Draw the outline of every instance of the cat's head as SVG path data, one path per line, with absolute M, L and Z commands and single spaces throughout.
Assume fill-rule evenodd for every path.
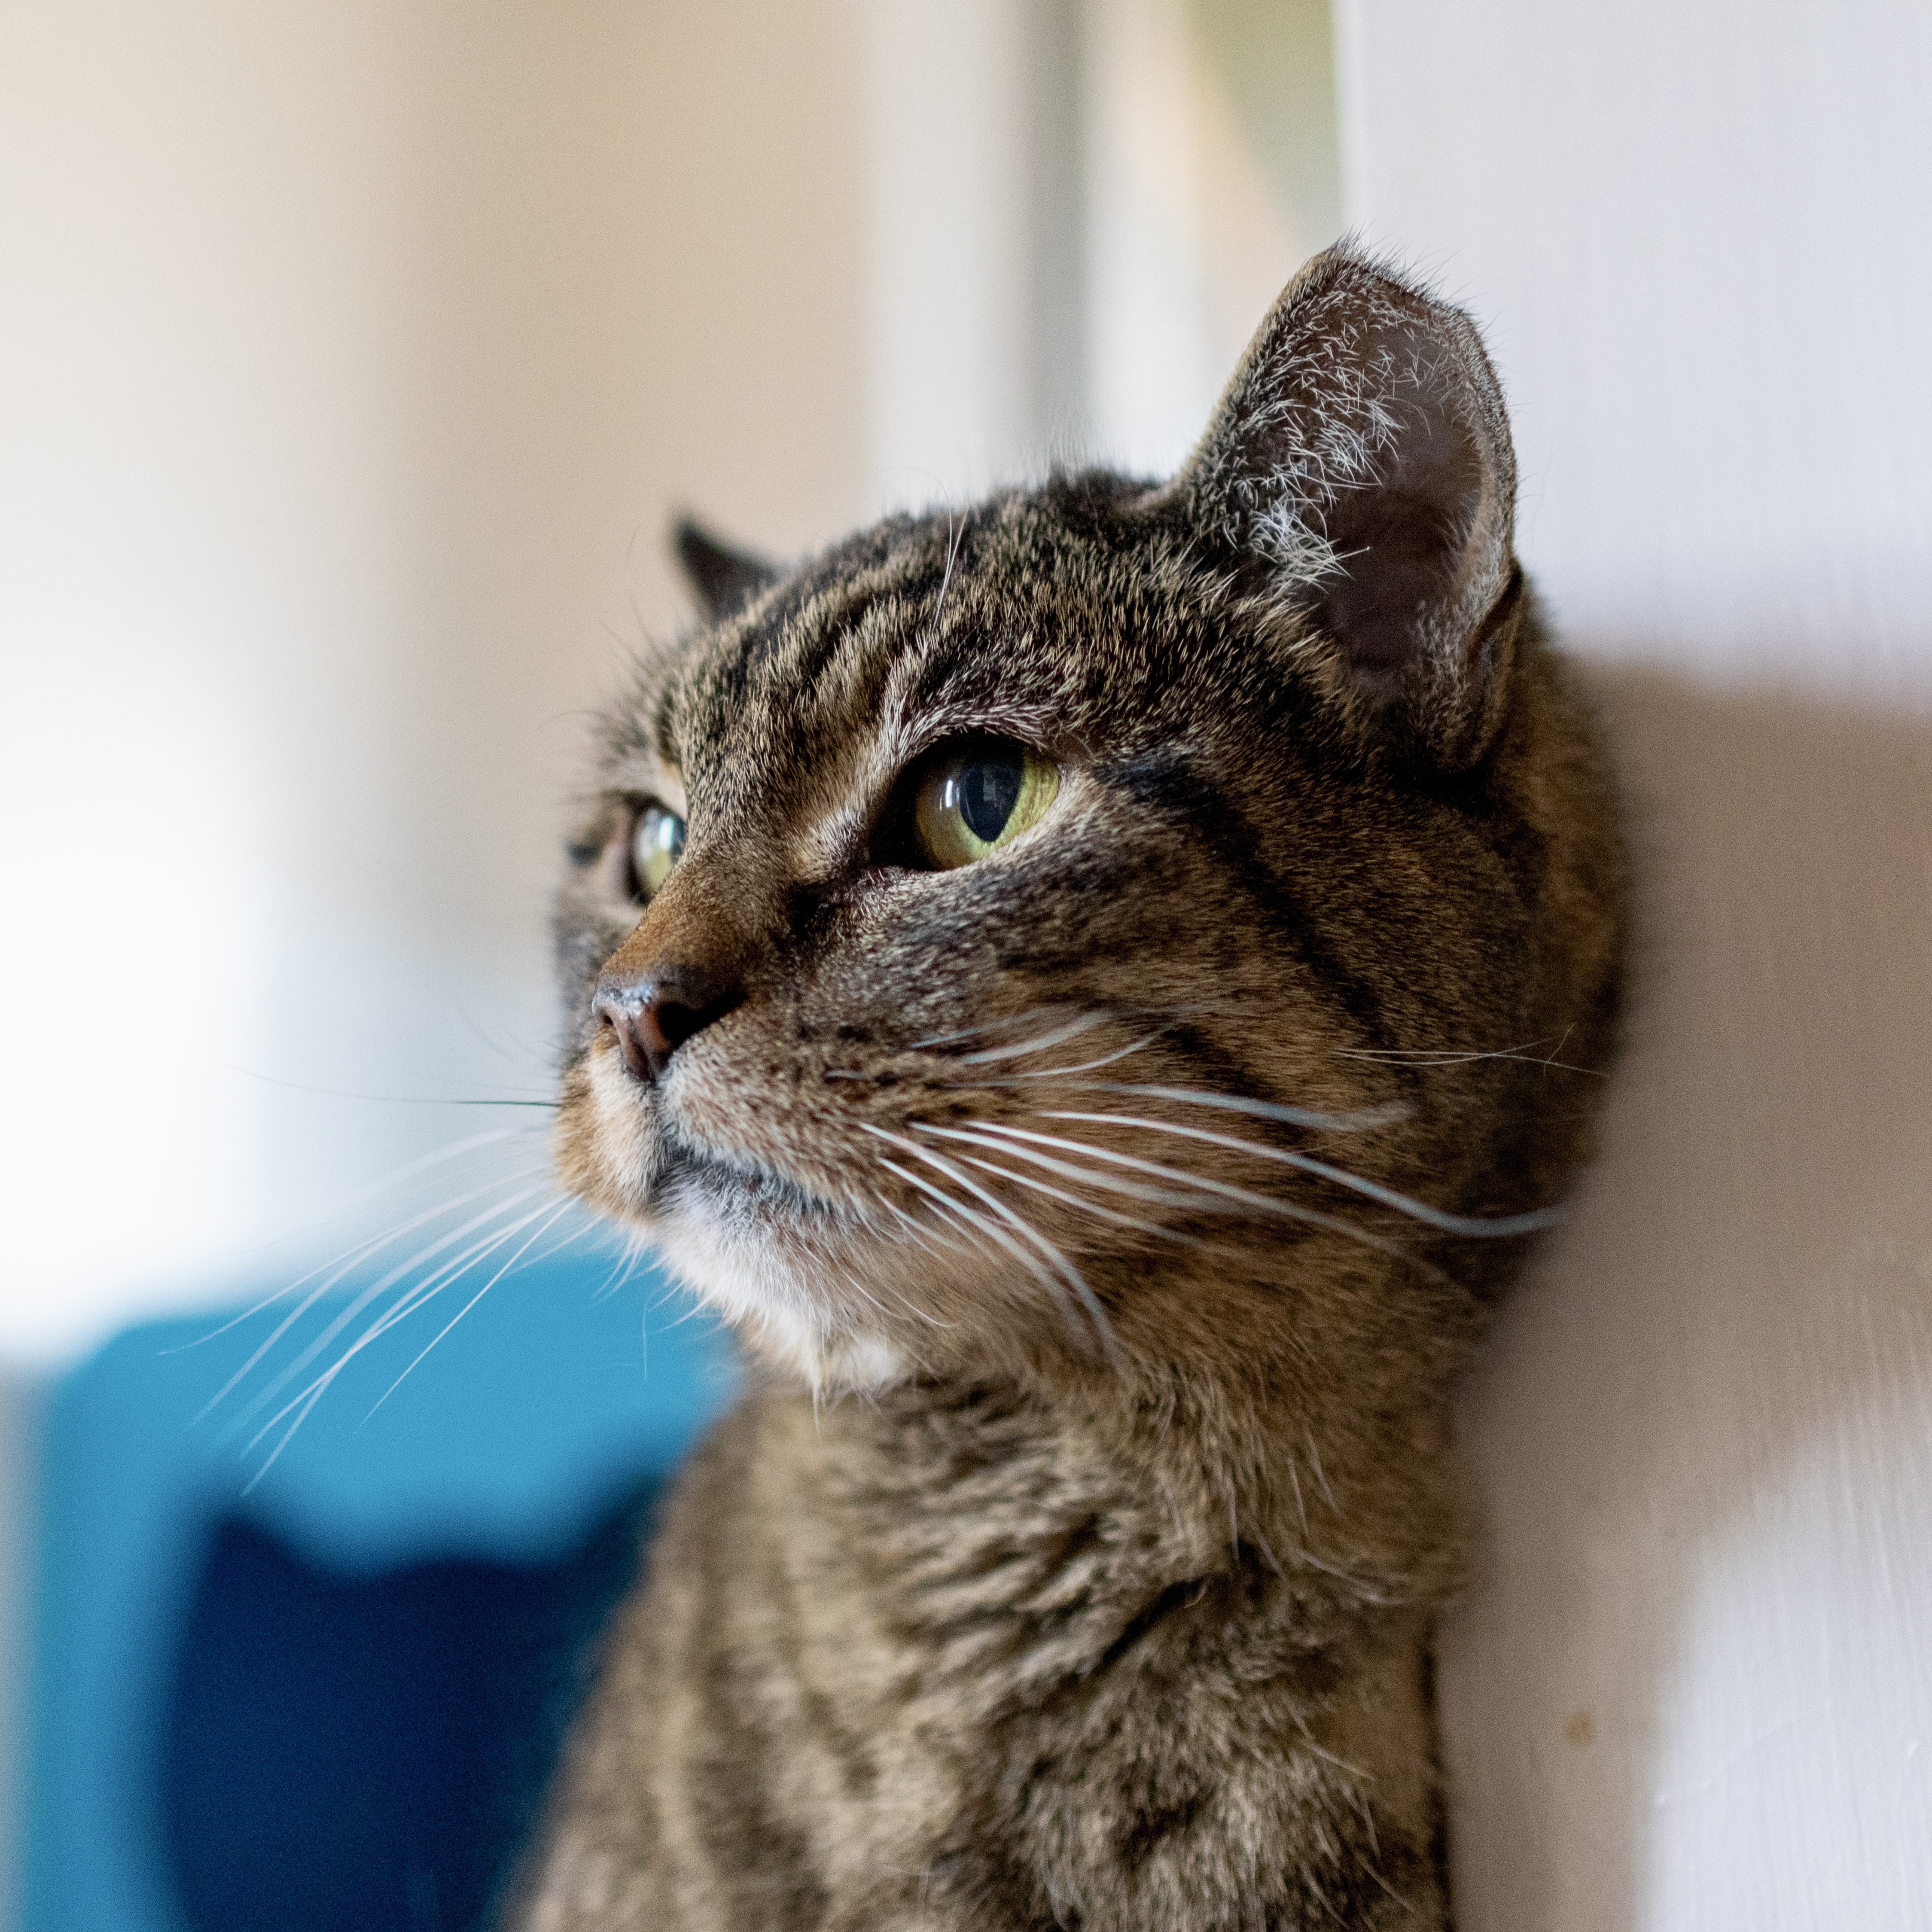
M 888 521 L 790 571 L 737 557 L 688 530 L 680 545 L 710 621 L 652 665 L 609 721 L 596 799 L 576 843 L 558 920 L 568 1032 L 558 1146 L 566 1183 L 600 1210 L 650 1232 L 674 1272 L 814 1379 L 874 1384 L 919 1368 L 1020 1372 L 1292 1356 L 1324 1323 L 1372 1351 L 1471 1308 L 1521 1249 L 1508 1220 L 1548 1208 L 1576 1160 L 1614 1007 L 1621 870 L 1608 794 L 1513 556 L 1514 462 L 1500 391 L 1467 317 L 1342 249 L 1311 262 L 1266 319 L 1190 461 L 1166 485 L 1082 473 L 957 511 Z

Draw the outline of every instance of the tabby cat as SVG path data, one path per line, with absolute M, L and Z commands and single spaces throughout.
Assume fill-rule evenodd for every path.
M 709 622 L 652 665 L 615 715 L 559 917 L 569 1033 L 556 1149 L 568 1186 L 652 1242 L 672 1271 L 740 1328 L 754 1366 L 748 1391 L 687 1467 L 608 1648 L 509 1908 L 517 1926 L 550 1928 L 1422 1928 L 1448 1923 L 1444 1816 L 1431 1694 L 1432 1621 L 1459 1574 L 1458 1502 L 1447 1444 L 1450 1384 L 1582 1154 L 1617 1008 L 1624 874 L 1610 784 L 1511 548 L 1515 466 L 1499 388 L 1468 317 L 1346 247 L 1306 266 L 1263 323 L 1190 460 L 1164 485 L 1093 471 L 868 530 L 785 572 L 682 534 Z

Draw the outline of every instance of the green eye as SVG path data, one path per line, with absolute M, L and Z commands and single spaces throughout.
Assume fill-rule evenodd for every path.
M 935 869 L 949 869 L 971 863 L 1010 842 L 1042 818 L 1057 794 L 1060 775 L 1053 764 L 1033 750 L 1016 744 L 980 745 L 940 760 L 920 783 L 914 802 L 914 819 L 918 848 L 926 862 Z
M 640 812 L 632 837 L 632 864 L 640 896 L 648 899 L 661 888 L 684 850 L 686 830 L 682 819 L 656 803 L 650 803 Z

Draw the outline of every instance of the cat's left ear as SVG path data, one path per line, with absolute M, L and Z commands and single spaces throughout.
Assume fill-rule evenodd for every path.
M 1345 242 L 1310 262 L 1283 292 L 1246 351 L 1199 445 L 1171 488 L 1213 553 L 1228 555 L 1243 587 L 1292 614 L 1300 628 L 1337 651 L 1340 676 L 1432 762 L 1456 770 L 1479 758 L 1500 717 L 1510 667 L 1520 580 L 1512 550 L 1515 463 L 1501 389 L 1469 317 L 1365 258 Z
M 707 620 L 715 623 L 733 615 L 782 574 L 778 567 L 761 556 L 733 548 L 712 536 L 692 518 L 680 518 L 674 530 L 674 547 L 688 582 Z

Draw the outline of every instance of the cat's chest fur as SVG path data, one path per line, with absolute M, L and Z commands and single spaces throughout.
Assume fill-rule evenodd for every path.
M 532 1926 L 1014 1928 L 1095 1924 L 1270 1926 L 1346 1908 L 1351 1923 L 1435 1923 L 1441 1906 L 1421 1612 L 1339 1577 L 1289 1582 L 1262 1534 L 1148 1473 L 1124 1488 L 1118 1442 L 962 1391 L 814 1413 L 808 1398 L 770 1390 L 746 1405 L 706 1448 L 681 1489 L 652 1552 L 650 1581 L 626 1610 L 570 1772 L 569 1823 L 550 1846 Z
M 759 1373 L 681 1480 L 608 1649 L 510 1909 L 522 1928 L 1184 1932 L 1444 1923 L 1444 1840 L 1430 1684 L 1431 1622 L 1459 1572 L 1448 1416 L 1453 1382 L 1581 1159 L 1616 1030 L 1624 884 L 1613 795 L 1512 548 L 1514 464 L 1499 389 L 1468 320 L 1344 248 L 1310 263 L 1265 320 L 1190 461 L 1165 485 L 1090 472 L 863 532 L 789 572 L 683 537 L 711 621 L 651 659 L 615 711 L 558 915 L 567 1039 L 556 1144 L 561 1176 L 737 1326 Z

